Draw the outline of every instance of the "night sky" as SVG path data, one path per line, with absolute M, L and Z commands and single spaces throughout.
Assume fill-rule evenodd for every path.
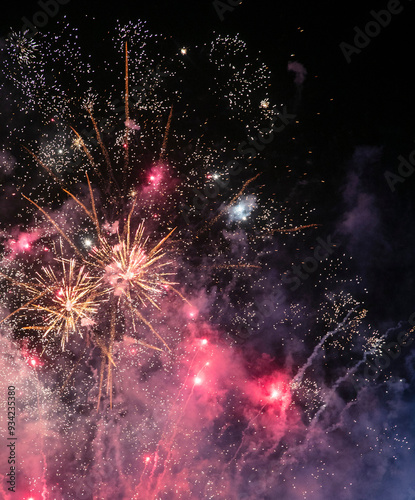
M 3 402 L 15 386 L 16 483 L 10 484 L 10 404 L 0 407 L 0 498 L 7 500 L 253 499 L 282 500 L 415 500 L 415 384 L 414 219 L 415 151 L 412 61 L 414 6 L 410 0 L 332 2 L 189 2 L 107 2 L 68 0 L 34 37 L 36 44 L 25 61 L 23 24 L 43 10 L 39 3 L 9 5 L 0 18 L 0 261 L 1 319 L 11 316 L 0 324 L 0 384 Z M 90 300 L 73 326 L 50 326 L 52 310 L 65 294 L 65 274 L 72 263 L 88 285 L 79 301 Z M 130 101 L 129 116 L 124 109 L 124 41 L 128 41 Z M 155 262 L 141 268 L 162 239 L 162 252 Z M 100 144 L 90 118 L 94 115 L 103 136 Z M 74 41 L 88 57 L 88 67 L 77 55 Z M 271 122 L 281 125 L 266 142 Z M 66 301 L 62 318 L 77 306 Z M 143 238 L 129 238 L 143 227 Z M 131 256 L 120 265 L 123 249 Z

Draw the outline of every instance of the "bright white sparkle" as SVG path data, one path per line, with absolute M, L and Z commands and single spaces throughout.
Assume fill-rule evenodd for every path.
M 256 200 L 255 196 L 250 195 L 240 199 L 237 204 L 233 205 L 229 210 L 229 217 L 230 221 L 243 221 L 247 219 L 251 214 L 253 210 L 257 207 Z

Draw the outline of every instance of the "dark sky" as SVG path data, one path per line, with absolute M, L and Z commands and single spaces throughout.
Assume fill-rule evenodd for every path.
M 136 19 L 146 19 L 150 30 L 172 36 L 178 45 L 202 43 L 211 38 L 213 33 L 240 34 L 248 43 L 253 54 L 261 50 L 263 60 L 270 66 L 274 74 L 273 93 L 284 100 L 286 96 L 289 76 L 286 71 L 287 60 L 294 59 L 300 61 L 308 70 L 308 77 L 304 87 L 301 111 L 302 117 L 308 120 L 307 138 L 315 148 L 324 149 L 327 154 L 333 149 L 352 147 L 357 144 L 367 144 L 387 146 L 392 157 L 398 152 L 410 151 L 413 138 L 413 118 L 415 107 L 412 99 L 413 85 L 411 74 L 411 48 L 415 41 L 412 23 L 415 8 L 409 0 L 400 4 L 403 8 L 402 13 L 392 15 L 390 23 L 358 54 L 353 54 L 348 64 L 339 46 L 342 42 L 353 44 L 355 26 L 364 29 L 368 22 L 373 21 L 371 10 L 379 11 L 388 6 L 387 2 L 353 1 L 342 7 L 328 1 L 256 2 L 246 0 L 242 4 L 224 12 L 221 20 L 212 2 L 133 2 L 120 1 L 115 3 L 91 1 L 85 2 L 71 0 L 66 4 L 61 6 L 56 18 L 51 18 L 45 29 L 53 31 L 56 27 L 54 20 L 65 15 L 73 26 L 79 26 L 82 35 L 98 58 L 102 57 L 103 44 L 102 39 L 117 19 L 123 22 Z M 22 23 L 22 17 L 32 18 L 41 8 L 36 2 L 17 2 L 3 13 L 0 26 L 1 33 L 6 34 L 11 26 L 18 28 Z M 317 112 L 321 112 L 318 122 L 314 121 Z
M 330 97 L 338 102 L 330 109 L 344 123 L 345 117 L 359 140 L 379 141 L 386 137 L 401 136 L 410 136 L 411 117 L 414 110 L 410 97 L 412 88 L 410 48 L 415 40 L 412 25 L 414 8 L 409 0 L 400 3 L 404 8 L 401 14 L 393 15 L 390 24 L 381 30 L 378 36 L 374 37 L 361 54 L 354 54 L 349 65 L 338 46 L 342 42 L 352 43 L 355 26 L 363 28 L 372 20 L 371 11 L 385 9 L 387 2 L 366 1 L 362 2 L 352 1 L 342 8 L 328 1 L 256 2 L 245 1 L 231 11 L 224 11 L 222 22 L 212 2 L 131 2 L 121 1 L 114 3 L 93 1 L 85 2 L 72 0 L 60 7 L 57 17 L 66 15 L 71 22 L 89 33 L 89 40 L 99 54 L 100 39 L 116 20 L 146 19 L 152 31 L 170 35 L 181 45 L 206 41 L 213 32 L 233 34 L 238 33 L 246 40 L 253 51 L 261 51 L 267 64 L 275 70 L 278 90 L 278 70 L 284 69 L 291 53 L 307 67 L 310 77 L 305 92 L 309 93 L 308 106 L 324 106 L 324 100 Z M 17 29 L 23 16 L 31 19 L 41 9 L 36 2 L 15 2 L 13 7 L 2 13 L 1 32 L 6 34 L 10 25 Z M 54 30 L 54 18 L 47 25 L 47 30 Z M 316 75 L 320 79 L 317 84 L 311 78 Z M 90 17 L 95 17 L 98 22 L 91 24 Z

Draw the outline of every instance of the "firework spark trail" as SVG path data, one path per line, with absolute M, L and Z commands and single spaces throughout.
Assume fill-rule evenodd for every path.
M 23 146 L 23 149 L 27 151 L 36 161 L 55 181 L 56 182 L 63 187 L 63 184 L 61 180 L 46 164 L 41 161 L 37 155 L 27 148 L 28 147 Z
M 163 140 L 162 146 L 160 151 L 159 162 L 163 161 L 166 153 L 167 145 L 171 124 L 173 111 L 173 105 L 172 105 L 170 110 Z
M 159 440 L 156 451 L 154 454 L 153 465 L 152 469 L 149 475 L 148 482 L 147 480 L 148 485 L 147 489 L 151 490 L 153 486 L 151 486 L 154 481 L 154 476 L 158 466 L 159 453 L 158 450 L 160 450 L 161 446 L 161 440 Z M 136 494 L 137 495 L 140 493 L 139 489 L 137 487 Z M 138 497 L 137 498 L 137 500 L 141 500 Z
M 317 424 L 317 422 L 321 414 L 323 413 L 331 399 L 337 391 L 338 387 L 357 371 L 362 365 L 366 363 L 368 356 L 373 354 L 379 349 L 376 347 L 365 352 L 362 359 L 349 369 L 347 371 L 344 375 L 338 378 L 331 388 L 325 399 L 325 402 L 320 408 L 314 416 L 310 424 L 310 429 L 313 429 Z M 379 342 L 380 341 L 385 338 L 387 334 L 385 334 L 379 338 Z
M 48 467 L 47 460 L 45 452 L 45 431 L 40 434 L 40 451 L 42 458 L 43 463 L 41 480 L 42 482 L 42 500 L 48 500 L 49 495 L 47 485 L 47 479 L 46 479 Z M 43 425 L 47 421 L 42 419 L 42 413 L 40 401 L 40 383 L 35 364 L 34 370 L 36 381 L 36 389 L 38 412 L 38 421 Z
M 12 316 L 20 312 L 21 311 L 26 310 L 28 306 L 29 306 L 37 300 L 38 300 L 44 296 L 47 292 L 48 291 L 44 291 L 33 298 L 20 307 L 16 309 L 9 314 L 0 321 L 0 324 L 7 321 Z
M 137 485 L 135 488 L 135 492 L 133 497 L 131 498 L 134 500 L 141 500 L 136 496 L 140 494 L 141 485 L 143 478 L 147 472 L 147 468 L 148 466 L 149 468 L 151 459 L 148 455 L 144 460 L 144 467 L 141 472 Z
M 77 368 L 84 357 L 85 353 L 82 353 L 82 354 L 74 365 L 69 373 L 66 378 L 60 390 L 60 394 L 62 394 L 64 390 L 72 376 L 76 369 Z
M 178 431 L 178 427 L 186 411 L 187 407 L 194 392 L 195 387 L 197 384 L 196 380 L 197 380 L 204 369 L 209 366 L 209 362 L 206 362 L 200 369 L 195 376 L 193 385 L 184 405 L 176 406 L 182 393 L 187 386 L 187 382 L 195 360 L 197 356 L 200 352 L 204 344 L 202 342 L 192 359 L 192 360 L 185 378 L 172 405 L 172 409 L 176 415 L 174 423 L 171 423 L 169 418 L 169 428 L 165 427 L 163 434 L 158 443 L 155 455 L 160 456 L 159 452 L 162 446 L 166 452 L 166 456 L 163 460 L 163 469 L 162 473 L 158 475 L 155 485 L 152 489 L 154 498 L 160 489 L 160 484 L 164 479 L 172 452 L 172 448 Z M 153 480 L 154 474 L 158 463 L 155 460 L 149 479 L 150 485 Z M 166 442 L 167 433 L 170 433 L 170 438 Z M 170 412 L 172 415 L 173 411 Z
M 175 288 L 171 286 L 167 285 L 165 286 L 167 286 L 169 290 L 171 290 L 177 294 L 182 300 L 182 301 L 191 306 L 192 305 L 189 301 L 189 300 L 185 298 L 183 294 L 182 294 Z
M 7 275 L 0 272 L 0 276 L 5 279 L 9 281 L 18 287 L 26 289 L 31 292 L 36 292 L 39 290 L 33 285 L 32 285 L 29 283 L 20 282 L 12 278 Z
M 210 265 L 210 269 L 262 269 L 262 266 L 254 264 L 246 264 L 242 263 L 244 264 L 215 264 L 211 266 Z M 209 268 L 206 266 L 204 266 L 204 268 Z
M 274 384 L 271 387 L 270 394 L 265 397 L 268 399 L 262 406 L 253 416 L 248 422 L 242 434 L 240 443 L 231 460 L 227 464 L 227 468 L 234 460 L 236 463 L 236 459 L 246 440 L 245 440 L 248 431 L 252 425 L 259 416 L 264 414 L 265 407 L 275 407 L 276 404 L 278 408 L 278 419 L 277 419 L 279 428 L 284 429 L 286 428 L 287 417 L 287 413 L 286 411 L 289 405 L 288 392 L 288 386 L 283 389 L 284 385 L 282 387 L 279 383 L 277 388 Z M 274 440 L 266 445 L 264 441 L 262 451 L 266 454 L 266 448 L 269 447 L 269 454 L 274 452 L 276 444 Z M 243 457 L 252 454 L 252 449 L 248 449 L 240 456 Z
M 94 160 L 90 152 L 86 146 L 84 141 L 79 133 L 72 127 L 70 127 L 75 134 L 82 148 L 94 171 L 97 175 L 102 181 L 103 182 L 104 180 L 100 171 L 96 165 Z M 99 130 L 100 129 L 96 128 L 96 123 L 89 108 L 86 108 L 88 112 L 90 115 L 95 131 L 97 135 L 97 139 L 99 143 L 101 139 Z M 111 177 L 110 180 L 111 182 Z
M 179 409 L 179 415 L 177 419 L 171 426 L 171 432 L 170 437 L 163 445 L 164 452 L 165 456 L 162 461 L 162 472 L 158 475 L 154 487 L 150 489 L 152 489 L 152 498 L 155 499 L 160 490 L 162 484 L 164 480 L 169 464 L 172 455 L 172 451 L 174 443 L 179 427 L 180 422 L 184 414 L 190 400 L 193 395 L 196 383 L 194 383 L 191 391 L 184 405 Z
M 107 371 L 107 384 L 106 389 L 107 397 L 109 394 L 110 400 L 109 405 L 112 410 L 112 400 L 113 396 L 112 381 L 112 368 L 116 366 L 113 357 L 113 347 L 115 340 L 116 316 L 116 310 L 117 306 L 113 297 L 110 303 L 110 315 L 109 338 L 108 343 L 105 343 L 105 339 L 96 340 L 97 344 L 100 348 L 102 353 L 101 360 L 97 408 L 97 413 L 99 410 L 102 392 L 103 377 L 106 367 Z
M 187 385 L 187 381 L 190 375 L 195 360 L 200 351 L 202 346 L 200 346 L 194 355 L 191 362 L 185 378 L 178 391 L 176 397 L 173 402 L 171 408 L 170 412 L 172 415 L 173 411 L 172 410 L 176 411 L 176 403 L 178 403 L 180 397 L 184 390 Z M 170 429 L 165 426 L 163 430 L 161 438 L 159 439 L 157 447 L 155 452 L 155 456 L 159 456 L 159 451 Z M 154 461 L 149 480 L 151 484 L 157 465 L 156 461 Z
M 23 197 L 24 198 L 35 206 L 49 221 L 55 228 L 59 233 L 69 244 L 73 249 L 77 255 L 77 256 L 81 258 L 81 260 L 84 260 L 83 256 L 77 247 L 67 235 L 58 225 L 47 213 L 43 208 L 38 205 L 38 204 L 27 197 L 22 193 L 21 193 Z
M 251 178 L 246 181 L 242 186 L 240 190 L 229 202 L 226 206 L 222 208 L 216 216 L 198 231 L 195 237 L 197 239 L 199 234 L 201 234 L 208 230 L 211 226 L 215 224 L 222 216 L 226 214 L 242 195 L 248 186 L 250 184 L 258 178 L 262 174 L 258 172 L 258 174 Z
M 88 106 L 86 109 L 90 117 L 96 136 L 97 140 L 102 152 L 103 156 L 104 156 L 110 183 L 115 180 L 111 162 L 109 154 L 107 149 L 102 139 L 101 133 L 94 117 L 91 110 Z M 96 166 L 91 154 L 89 152 L 85 146 L 84 150 L 89 160 L 95 171 L 96 168 L 99 171 Z M 103 174 L 100 173 L 101 179 Z
M 245 440 L 246 434 L 252 424 L 259 416 L 262 413 L 266 406 L 270 404 L 269 402 L 266 402 L 251 419 L 247 424 L 242 434 L 241 440 L 239 445 L 233 456 L 229 462 L 228 462 L 227 466 L 231 466 L 230 465 L 236 458 L 243 445 Z
M 275 232 L 284 233 L 288 233 L 297 232 L 301 231 L 305 229 L 314 228 L 321 226 L 321 224 L 306 224 L 308 225 L 304 225 L 292 228 L 278 228 L 272 229 L 264 233 L 265 234 L 274 234 Z
M 318 354 L 321 348 L 327 339 L 342 330 L 345 326 L 348 320 L 351 315 L 357 308 L 357 306 L 348 312 L 343 321 L 332 330 L 326 333 L 315 347 L 312 353 L 307 360 L 305 364 L 301 367 L 296 376 L 292 379 L 291 386 L 294 388 L 299 386 L 301 382 L 306 370 L 312 363 L 315 358 Z
M 124 145 L 123 143 L 124 151 L 124 158 L 123 173 L 124 185 L 127 177 L 127 173 L 129 166 L 129 128 L 126 123 L 129 123 L 129 76 L 128 51 L 128 46 L 126 41 L 125 43 L 125 96 L 124 100 L 125 108 L 125 122 Z
M 337 380 L 331 389 L 329 395 L 329 399 L 335 392 L 342 382 L 344 382 L 348 380 L 350 376 L 354 375 L 357 371 L 362 365 L 366 364 L 368 356 L 375 354 L 379 349 L 378 345 L 365 352 L 362 359 L 349 369 L 347 371 L 344 375 Z M 340 415 L 340 421 L 332 425 L 326 432 L 330 432 L 338 428 L 341 424 L 344 415 L 348 410 L 352 406 L 357 403 L 357 399 L 351 401 L 345 406 Z M 324 411 L 325 407 L 323 407 L 316 414 L 313 419 L 312 423 L 317 421 L 320 415 Z M 379 343 L 385 339 L 386 339 L 389 332 L 389 330 L 381 336 L 378 340 Z M 315 422 L 314 426 L 317 424 Z
M 347 370 L 345 374 L 338 378 L 330 389 L 325 398 L 325 402 L 323 403 L 315 414 L 307 427 L 307 431 L 303 443 L 295 445 L 287 449 L 282 456 L 282 460 L 287 454 L 292 457 L 283 463 L 286 465 L 292 463 L 295 455 L 298 455 L 305 451 L 310 442 L 314 439 L 314 431 L 316 430 L 320 417 L 326 409 L 331 399 L 335 394 L 339 386 L 344 382 L 348 380 L 350 376 L 354 374 L 362 365 L 366 363 L 367 357 L 375 353 L 378 349 L 378 346 L 364 352 L 363 358 L 352 367 Z M 338 421 L 324 431 L 327 433 L 332 432 L 340 427 L 343 421 L 343 417 L 351 407 L 357 403 L 357 398 L 347 403 L 340 413 Z M 386 337 L 388 332 L 379 338 L 379 342 Z M 353 312 L 357 307 L 352 309 L 340 326 L 343 324 L 349 314 Z M 297 385 L 300 382 L 296 382 Z

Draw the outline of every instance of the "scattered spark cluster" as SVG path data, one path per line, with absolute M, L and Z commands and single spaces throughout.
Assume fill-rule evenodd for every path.
M 322 263 L 318 273 L 308 276 L 315 290 L 311 305 L 300 295 L 293 295 L 281 285 L 281 275 L 308 252 L 322 226 L 309 202 L 293 197 L 288 180 L 297 185 L 284 160 L 271 154 L 284 139 L 279 138 L 256 159 L 247 161 L 237 145 L 273 121 L 283 107 L 272 97 L 269 69 L 258 59 L 251 61 L 246 44 L 238 37 L 221 36 L 204 47 L 179 47 L 169 38 L 152 34 L 143 22 L 116 27 L 112 45 L 118 51 L 93 69 L 90 56 L 83 57 L 76 31 L 64 24 L 59 35 L 38 35 L 35 42 L 27 33 L 11 33 L 0 53 L 7 72 L 7 107 L 11 109 L 5 146 L 17 156 L 16 167 L 7 173 L 3 198 L 11 210 L 2 227 L 2 386 L 12 380 L 19 392 L 20 498 L 110 499 L 279 498 L 292 500 L 329 498 L 335 483 L 339 499 L 352 498 L 360 484 L 349 479 L 357 475 L 358 460 L 381 454 L 382 466 L 408 452 L 410 442 L 394 425 L 386 428 L 380 414 L 363 428 L 355 423 L 357 407 L 365 420 L 379 399 L 378 393 L 360 401 L 360 395 L 340 392 L 351 376 L 362 372 L 366 359 L 380 354 L 386 337 L 368 326 L 365 307 L 350 293 L 338 290 L 344 283 L 357 283 L 347 272 L 347 259 L 339 255 Z M 284 181 L 284 190 L 266 183 L 270 172 Z M 339 469 L 338 455 L 348 453 L 348 464 Z M 207 77 L 194 88 L 195 72 L 202 72 Z M 98 80 L 103 71 L 107 78 L 103 89 Z M 11 498 L 3 484 L 0 489 L 5 498 Z M 386 375 L 390 387 L 396 380 Z

